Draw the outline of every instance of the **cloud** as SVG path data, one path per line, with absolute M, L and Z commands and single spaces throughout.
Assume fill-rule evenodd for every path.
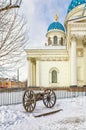
M 44 44 L 44 40 L 46 43 L 46 41 L 45 38 L 46 40 L 45 34 L 46 36 L 47 29 L 50 23 L 53 22 L 53 18 L 56 13 L 59 15 L 59 21 L 64 24 L 64 22 L 66 15 L 68 6 L 71 1 L 72 0 L 24 0 L 22 6 L 22 10 L 24 15 L 26 16 L 28 24 L 29 32 L 29 44 L 31 45 L 35 45 L 33 44 L 37 45 Z

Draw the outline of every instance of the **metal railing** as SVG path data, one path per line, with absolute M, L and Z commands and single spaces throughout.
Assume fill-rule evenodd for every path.
M 22 100 L 23 94 L 26 88 L 15 88 L 11 89 L 5 88 L 6 89 L 0 88 L 0 106 L 3 105 L 17 104 L 22 103 Z M 70 98 L 81 96 L 86 96 L 86 87 L 80 88 L 72 88 L 65 87 L 61 88 L 51 88 L 54 89 L 55 93 L 56 93 L 57 99 Z M 40 88 L 42 87 L 39 88 L 35 87 L 34 86 L 33 91 L 38 91 L 36 92 L 40 91 L 44 91 L 45 88 Z

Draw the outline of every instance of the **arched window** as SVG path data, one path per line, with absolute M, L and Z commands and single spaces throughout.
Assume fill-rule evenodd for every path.
M 57 45 L 58 41 L 58 40 L 57 36 L 54 36 L 54 45 Z
M 52 83 L 57 83 L 57 72 L 58 71 L 54 70 L 52 72 Z
M 61 36 L 61 45 L 63 45 L 63 38 Z
M 50 69 L 49 74 L 49 82 L 52 83 L 57 83 L 58 82 L 58 78 L 59 70 L 55 67 L 54 67 Z

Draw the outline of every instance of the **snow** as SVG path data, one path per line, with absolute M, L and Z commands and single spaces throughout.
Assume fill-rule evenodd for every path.
M 86 130 L 86 98 L 85 96 L 81 96 L 81 97 L 74 98 L 58 99 L 57 100 L 55 107 L 54 107 L 51 109 L 45 107 L 42 101 L 38 102 L 37 103 L 36 107 L 33 113 L 29 113 L 25 112 L 24 108 L 23 108 L 22 104 L 15 105 L 3 106 L 0 107 L 0 130 Z M 64 109 L 58 113 L 57 113 L 50 115 L 42 117 L 36 118 L 35 119 L 34 115 L 39 115 L 39 114 L 56 110 L 58 109 Z

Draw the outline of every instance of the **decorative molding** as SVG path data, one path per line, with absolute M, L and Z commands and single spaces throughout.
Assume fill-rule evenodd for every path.
M 77 48 L 77 56 L 79 57 L 83 57 L 84 56 L 84 52 L 82 48 Z
M 71 37 L 72 42 L 73 41 L 77 41 L 77 38 L 75 34 L 74 33 Z
M 85 28 L 86 27 L 86 23 L 82 24 L 84 23 L 72 23 L 74 24 L 69 24 L 69 27 L 71 28 L 75 27 L 74 28 L 84 27 Z
M 45 57 L 43 58 L 37 58 L 37 60 L 46 61 L 68 61 L 70 59 L 67 57 Z
M 86 35 L 84 35 L 84 37 L 82 41 L 84 46 L 86 47 Z
M 41 57 L 43 58 L 40 57 L 36 57 L 35 60 L 40 61 L 68 61 L 69 59 L 69 57 Z M 31 60 L 31 62 L 33 58 L 29 57 L 28 56 L 27 60 Z
M 27 57 L 27 60 L 29 60 L 33 62 L 37 61 L 36 60 L 36 58 L 34 57 Z

